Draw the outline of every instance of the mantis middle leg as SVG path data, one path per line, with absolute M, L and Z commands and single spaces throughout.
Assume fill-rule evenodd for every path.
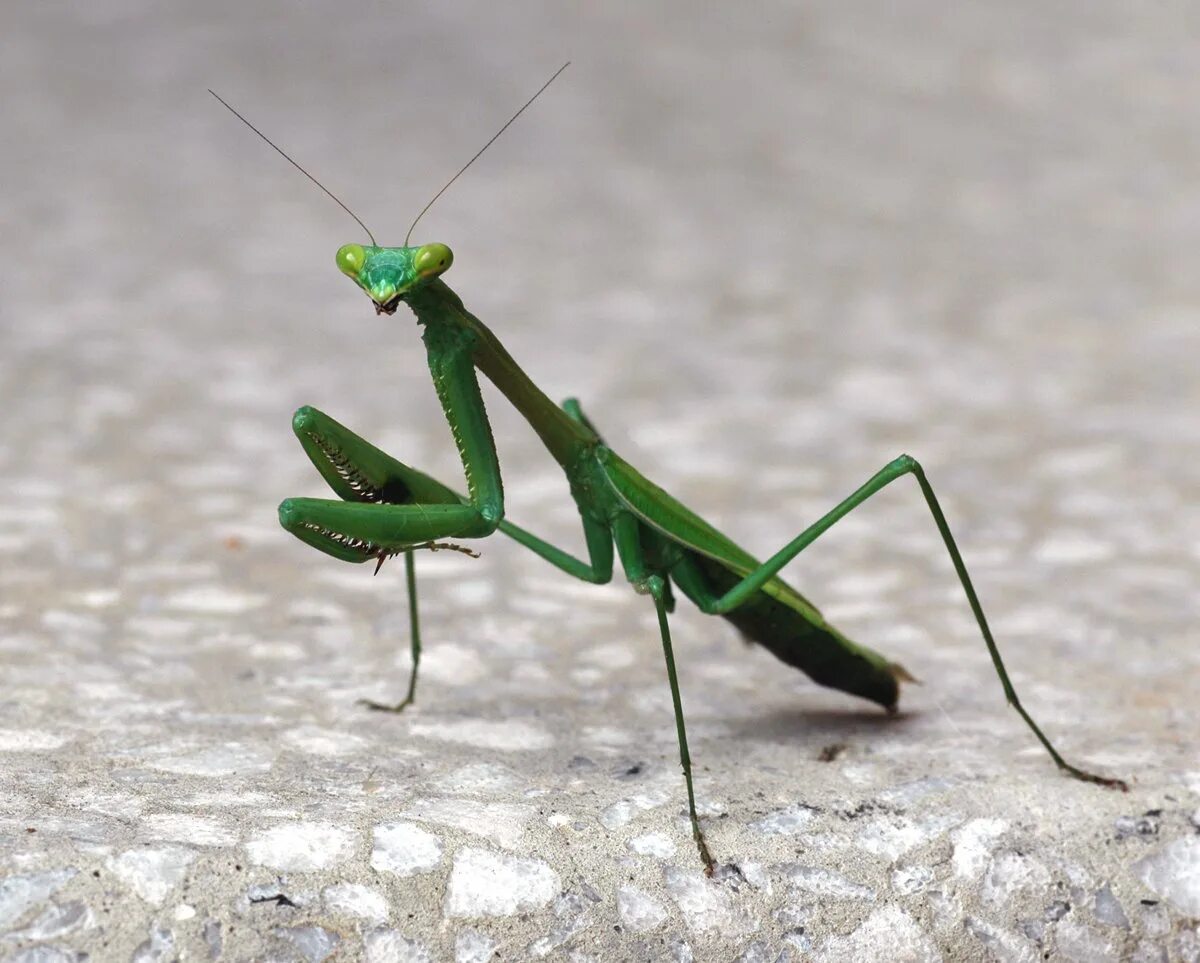
M 884 467 L 856 491 L 802 532 L 773 556 L 722 595 L 713 595 L 688 558 L 681 560 L 670 572 L 680 586 L 704 612 L 722 614 L 732 611 L 758 591 L 789 562 L 848 513 L 900 477 L 911 473 L 916 479 L 957 574 L 1009 703 L 1019 714 L 1059 767 L 1075 778 L 1122 790 L 1129 788 L 1123 780 L 1096 775 L 1068 763 L 1056 749 L 1021 703 L 1008 674 L 966 567 L 932 487 L 919 463 L 908 455 L 902 455 Z
M 631 514 L 623 513 L 613 520 L 613 534 L 622 565 L 630 581 L 638 591 L 652 596 L 655 604 L 676 723 L 681 766 L 684 775 L 688 801 L 688 809 L 694 840 L 708 876 L 713 875 L 714 863 L 699 825 L 695 802 L 690 754 L 668 620 L 668 612 L 673 606 L 670 600 L 668 582 L 663 573 L 654 571 L 647 560 L 642 540 L 642 526 Z

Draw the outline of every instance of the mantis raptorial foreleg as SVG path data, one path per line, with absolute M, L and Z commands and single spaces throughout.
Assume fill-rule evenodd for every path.
M 1127 788 L 1124 781 L 1090 773 L 1066 762 L 1021 703 L 1008 674 L 966 567 L 932 487 L 919 463 L 908 455 L 902 455 L 887 465 L 851 495 L 842 501 L 773 556 L 719 597 L 711 592 L 690 558 L 685 556 L 672 569 L 671 574 L 681 589 L 702 611 L 712 614 L 726 614 L 747 601 L 789 562 L 851 511 L 900 477 L 910 473 L 916 478 L 957 574 L 999 677 L 1007 700 L 1023 719 L 1060 768 L 1078 779 L 1123 789 Z
M 285 527 L 304 540 L 337 557 L 360 562 L 376 558 L 380 562 L 390 554 L 404 553 L 409 612 L 412 665 L 407 696 L 395 705 L 360 699 L 366 705 L 376 710 L 400 711 L 413 703 L 421 652 L 421 640 L 413 549 L 379 545 L 366 540 L 375 549 L 352 546 L 352 534 L 341 526 L 348 520 L 362 522 L 363 515 L 332 510 L 346 503 L 377 509 L 387 506 L 408 506 L 433 522 L 439 506 L 468 507 L 471 501 L 436 480 L 400 462 L 315 407 L 304 406 L 293 416 L 293 428 L 310 459 L 343 502 L 312 499 L 288 499 Z M 500 522 L 499 530 L 565 572 L 587 582 L 602 584 L 611 580 L 614 553 L 611 535 L 605 525 L 585 515 L 582 519 L 589 560 L 584 562 L 505 519 Z M 304 523 L 316 519 L 339 535 L 334 541 Z M 452 533 L 440 528 L 438 537 L 470 537 L 464 532 Z M 373 525 L 370 533 L 356 529 L 360 535 L 377 535 L 378 525 Z M 375 519 L 376 512 L 367 512 L 367 520 Z

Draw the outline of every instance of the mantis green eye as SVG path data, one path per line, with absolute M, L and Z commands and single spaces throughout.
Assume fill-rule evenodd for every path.
M 362 245 L 352 243 L 344 245 L 337 251 L 336 262 L 339 269 L 345 274 L 353 279 L 357 279 L 365 262 L 365 251 Z
M 453 255 L 448 246 L 438 243 L 432 243 L 423 246 L 418 250 L 414 260 L 414 267 L 418 275 L 424 278 L 433 277 L 442 273 L 450 267 L 453 261 Z

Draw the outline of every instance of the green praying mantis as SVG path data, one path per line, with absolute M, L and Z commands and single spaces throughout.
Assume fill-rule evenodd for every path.
M 1008 675 L 966 566 L 922 465 L 906 454 L 896 458 L 762 563 L 648 479 L 610 448 L 574 398 L 556 405 L 520 367 L 489 328 L 470 312 L 442 278 L 454 260 L 450 248 L 440 243 L 408 245 L 382 248 L 366 226 L 348 207 L 215 93 L 222 103 L 342 207 L 366 232 L 372 244 L 349 243 L 337 250 L 336 266 L 369 296 L 377 315 L 393 315 L 402 303 L 412 311 L 422 332 L 430 374 L 465 470 L 466 496 L 392 457 L 319 410 L 305 406 L 295 413 L 292 426 L 304 450 L 338 499 L 288 498 L 278 507 L 281 526 L 306 543 L 340 560 L 360 563 L 404 556 L 410 626 L 412 667 L 406 697 L 395 705 L 366 702 L 373 709 L 399 712 L 414 702 L 421 648 L 414 553 L 420 549 L 448 548 L 475 554 L 457 542 L 503 533 L 570 576 L 598 585 L 611 581 L 616 558 L 633 589 L 654 603 L 672 700 L 692 834 L 707 876 L 715 867 L 697 815 L 686 727 L 669 623 L 677 589 L 703 612 L 724 617 L 750 642 L 757 643 L 816 682 L 895 710 L 901 682 L 915 681 L 903 667 L 848 638 L 827 622 L 816 607 L 778 575 L 786 565 L 845 516 L 898 479 L 911 475 L 918 485 L 954 567 L 1007 699 L 1062 771 L 1082 780 L 1124 790 L 1124 781 L 1091 773 L 1067 762 L 1022 705 Z M 563 471 L 579 513 L 588 554 L 586 562 L 507 520 L 497 450 L 480 391 L 480 371 L 530 425 Z M 412 225 L 561 72 L 565 64 L 428 203 Z

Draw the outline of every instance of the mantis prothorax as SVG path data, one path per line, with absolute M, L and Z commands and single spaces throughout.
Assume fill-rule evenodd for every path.
M 487 538 L 498 530 L 572 577 L 600 585 L 611 580 L 615 555 L 632 588 L 654 604 L 673 704 L 692 833 L 707 875 L 714 865 L 697 816 L 686 730 L 668 619 L 674 608 L 673 586 L 706 613 L 723 616 L 750 640 L 823 685 L 862 697 L 894 712 L 901 683 L 913 679 L 901 666 L 846 637 L 826 621 L 816 607 L 779 577 L 780 570 L 845 516 L 900 477 L 915 478 L 954 567 L 1008 700 L 1060 768 L 1075 778 L 1124 790 L 1124 781 L 1094 774 L 1066 762 L 1022 705 L 1009 678 L 966 567 L 926 474 L 915 459 L 901 454 L 762 563 L 642 475 L 606 444 L 574 398 L 556 405 L 517 364 L 494 335 L 441 279 L 454 260 L 450 248 L 440 243 L 384 247 L 347 243 L 336 252 L 336 266 L 368 295 L 377 314 L 393 315 L 402 303 L 413 312 L 422 331 L 430 374 L 464 467 L 467 491 L 465 496 L 388 455 L 317 409 L 303 406 L 294 415 L 293 428 L 307 454 L 339 499 L 289 498 L 278 507 L 281 526 L 311 546 L 344 561 L 381 563 L 390 556 L 404 555 L 411 633 L 412 668 L 406 697 L 395 706 L 366 702 L 371 708 L 398 712 L 413 703 L 421 652 L 414 555 L 419 548 L 464 548 L 455 541 Z M 580 516 L 588 555 L 585 562 L 507 520 L 496 448 L 476 374 L 481 371 L 529 423 L 563 471 Z M 268 143 L 341 204 L 339 200 L 268 139 Z

